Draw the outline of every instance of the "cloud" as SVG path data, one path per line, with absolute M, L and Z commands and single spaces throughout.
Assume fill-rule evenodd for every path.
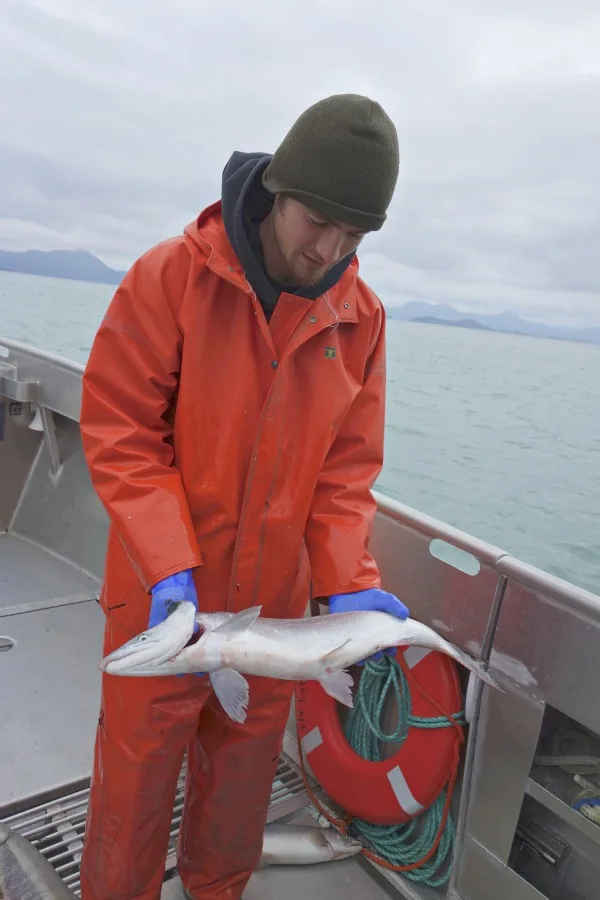
M 359 91 L 378 98 L 397 124 L 401 147 L 401 175 L 386 227 L 364 240 L 361 269 L 389 305 L 413 298 L 452 302 L 470 310 L 495 311 L 507 308 L 548 321 L 600 324 L 600 175 L 596 160 L 600 137 L 600 10 L 596 0 L 505 1 L 494 5 L 467 0 L 453 2 L 322 0 L 213 4 L 173 0 L 170 6 L 151 0 L 85 0 L 18 0 L 1 5 L 0 23 L 0 246 L 11 249 L 83 247 L 122 268 L 155 242 L 176 233 L 219 195 L 221 171 L 233 149 L 272 151 L 303 108 L 323 96 L 337 91 Z

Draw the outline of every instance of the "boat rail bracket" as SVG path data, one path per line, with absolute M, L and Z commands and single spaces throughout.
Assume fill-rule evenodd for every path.
M 51 469 L 53 476 L 57 476 L 62 466 L 56 433 L 56 426 L 54 420 L 52 411 L 48 409 L 40 403 L 31 404 L 35 411 L 34 418 L 29 427 L 33 430 L 42 430 L 44 435 L 44 441 L 46 445 L 50 459 Z
M 14 366 L 0 362 L 0 395 L 5 397 L 12 401 L 25 403 L 39 401 L 41 393 L 41 384 L 37 381 L 21 381 L 16 376 Z

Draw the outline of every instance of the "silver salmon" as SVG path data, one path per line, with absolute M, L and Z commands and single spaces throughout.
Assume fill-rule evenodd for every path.
M 52 866 L 30 842 L 5 824 L 0 821 L 0 899 L 5 900 L 74 900 L 75 896 L 67 887 Z
M 333 828 L 307 825 L 270 823 L 265 828 L 261 858 L 258 869 L 274 865 L 309 865 L 343 859 L 356 854 L 363 848 L 360 842 L 341 834 Z
M 318 680 L 327 693 L 346 706 L 353 707 L 353 678 L 346 670 L 360 660 L 386 648 L 413 645 L 443 652 L 493 687 L 498 686 L 481 664 L 448 642 L 429 627 L 410 618 L 401 620 L 391 614 L 373 611 L 338 613 L 299 619 L 260 618 L 261 606 L 255 606 L 237 613 L 197 613 L 192 603 L 178 603 L 165 621 L 133 638 L 101 660 L 100 668 L 108 674 L 135 677 L 151 677 L 205 672 L 224 710 L 236 723 L 245 721 L 250 688 L 242 673 L 286 680 Z M 201 627 L 192 641 L 195 620 Z

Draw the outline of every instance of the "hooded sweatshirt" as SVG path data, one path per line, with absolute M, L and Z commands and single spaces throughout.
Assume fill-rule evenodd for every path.
M 259 233 L 260 224 L 272 209 L 274 198 L 262 185 L 262 174 L 272 158 L 269 154 L 236 152 L 230 158 L 224 169 L 222 177 L 222 213 L 224 225 L 228 238 L 244 270 L 245 275 L 261 304 L 268 322 L 282 292 L 300 295 L 309 299 L 315 299 L 331 288 L 339 279 L 353 259 L 354 253 L 349 254 L 333 266 L 318 284 L 310 287 L 278 283 L 267 274 Z

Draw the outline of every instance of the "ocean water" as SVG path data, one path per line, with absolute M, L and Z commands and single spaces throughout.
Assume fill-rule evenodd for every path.
M 578 344 L 388 320 L 388 391 L 385 466 L 376 488 L 396 499 L 492 543 L 530 563 L 600 594 L 600 347 Z M 45 348 L 85 364 L 95 331 L 115 288 L 108 286 L 0 272 L 0 335 Z

